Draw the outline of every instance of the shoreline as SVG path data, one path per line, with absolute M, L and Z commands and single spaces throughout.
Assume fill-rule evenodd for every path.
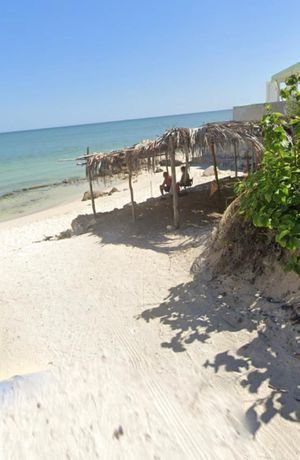
M 76 217 L 77 213 L 92 213 L 92 207 L 91 200 L 82 201 L 84 191 L 88 190 L 88 181 L 85 179 L 79 183 L 85 187 L 65 200 L 61 203 L 47 206 L 46 208 L 27 213 L 21 216 L 16 216 L 0 221 L 0 230 L 6 228 L 20 226 L 55 217 L 60 217 L 67 214 Z M 120 193 L 116 193 L 111 196 L 100 197 L 95 199 L 97 213 L 109 211 L 115 208 L 121 207 L 130 202 L 128 183 L 127 179 L 115 179 L 107 183 L 101 182 L 94 187 L 94 191 L 103 191 L 108 190 L 114 187 L 118 188 Z M 135 199 L 138 202 L 144 201 L 146 192 L 146 198 L 160 197 L 159 186 L 162 181 L 162 173 L 156 173 L 150 174 L 144 171 L 133 180 Z M 214 180 L 214 176 L 201 176 L 206 167 L 201 167 L 197 165 L 190 166 L 191 175 L 194 177 L 194 185 Z M 234 171 L 220 170 L 220 177 L 226 177 Z M 180 165 L 176 169 L 178 178 L 180 171 Z M 62 185 L 65 187 L 71 187 L 72 183 Z M 126 193 L 121 193 L 125 191 L 126 189 Z
M 50 218 L 66 213 L 64 212 L 72 211 L 80 207 L 81 200 L 78 198 L 73 199 L 62 204 L 50 205 L 47 208 L 36 211 L 31 212 L 27 214 L 17 217 L 11 217 L 6 220 L 0 221 L 0 230 L 5 228 L 12 227 L 20 226 L 33 223 L 41 220 Z
M 0 217 L 0 225 L 6 222 L 17 220 L 54 208 L 63 206 L 69 203 L 82 199 L 84 193 L 90 188 L 86 178 L 80 178 L 76 180 L 72 179 L 53 184 L 36 186 L 10 193 L 5 196 L 0 196 L 0 209 L 2 213 Z M 121 180 L 108 181 L 109 185 L 99 182 L 94 184 L 94 191 L 103 191 L 107 188 L 120 185 Z M 40 195 L 45 192 L 45 196 Z M 19 214 L 22 209 L 22 215 Z
M 58 208 L 67 204 L 73 202 L 77 201 L 79 196 L 84 192 L 80 191 L 75 191 L 68 190 L 69 197 L 63 196 L 63 192 L 59 195 L 53 197 L 50 193 L 45 199 L 39 198 L 39 205 L 30 206 L 31 204 L 30 200 L 22 204 L 22 203 L 16 206 L 14 202 L 11 208 L 7 202 L 6 212 L 2 212 L 0 220 L 0 226 L 6 223 L 28 218 L 28 217 L 44 213 L 52 209 Z M 10 199 L 14 199 L 15 197 L 11 195 Z M 22 215 L 19 215 L 21 209 L 22 211 Z
M 6 192 L 0 195 L 0 200 L 4 199 L 24 193 L 29 192 L 33 190 L 37 190 L 47 188 L 53 188 L 59 186 L 80 183 L 86 180 L 85 178 L 75 177 L 70 177 L 58 182 L 49 183 L 33 185 L 29 187 L 26 187 Z

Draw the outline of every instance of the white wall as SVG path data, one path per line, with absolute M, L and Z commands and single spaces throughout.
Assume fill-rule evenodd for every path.
M 233 120 L 240 121 L 259 121 L 266 112 L 266 103 L 259 104 L 254 104 L 242 106 L 237 106 L 233 108 Z M 285 103 L 281 101 L 279 102 L 275 102 L 268 104 L 272 106 L 272 110 L 276 112 L 285 113 Z
M 273 102 L 277 102 L 280 100 L 279 93 L 279 88 L 277 82 L 273 81 L 269 81 L 267 82 L 266 83 L 266 102 L 268 103 Z

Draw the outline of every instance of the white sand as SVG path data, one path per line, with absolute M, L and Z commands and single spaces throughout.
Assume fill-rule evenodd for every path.
M 299 425 L 287 419 L 295 417 L 292 394 L 286 405 L 282 393 L 267 387 L 277 363 L 267 354 L 269 344 L 253 359 L 241 354 L 241 347 L 249 342 L 254 348 L 262 338 L 243 318 L 237 325 L 236 316 L 228 317 L 217 310 L 224 300 L 219 293 L 205 283 L 193 284 L 189 269 L 196 256 L 201 252 L 210 229 L 205 227 L 196 244 L 180 249 L 190 236 L 171 232 L 162 246 L 150 249 L 146 242 L 138 247 L 127 244 L 103 244 L 97 235 L 87 234 L 63 240 L 36 242 L 70 227 L 71 220 L 80 212 L 91 212 L 90 202 L 77 202 L 0 225 L 1 259 L 0 277 L 1 333 L 0 378 L 0 459 L 9 459 L 208 459 L 296 459 L 299 454 Z M 96 200 L 98 210 L 110 210 L 129 202 L 129 190 Z M 139 202 L 149 197 L 151 192 L 149 175 L 135 183 L 135 198 Z M 152 178 L 152 192 L 156 194 L 161 176 L 155 174 Z M 192 171 L 196 182 L 200 181 L 201 169 Z M 280 349 L 281 363 L 288 350 Z

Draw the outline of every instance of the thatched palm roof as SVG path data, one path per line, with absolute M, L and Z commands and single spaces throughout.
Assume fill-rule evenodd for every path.
M 262 147 L 260 140 L 261 132 L 260 126 L 249 122 L 240 122 L 230 121 L 232 122 L 216 123 L 209 123 L 197 128 L 175 128 L 167 130 L 158 140 L 157 143 L 165 145 L 168 149 L 170 137 L 172 138 L 173 146 L 176 150 L 187 150 L 191 152 L 196 152 L 203 149 L 208 148 L 213 144 L 219 147 L 224 148 L 231 144 L 248 143 L 256 149 L 260 150 Z
M 261 128 L 259 124 L 249 122 L 245 122 L 229 121 L 231 122 L 213 123 L 209 123 L 197 128 L 173 128 L 169 129 L 161 136 L 154 140 L 146 140 L 135 145 L 118 150 L 106 153 L 96 153 L 86 157 L 88 170 L 93 178 L 124 172 L 130 170 L 137 170 L 148 167 L 150 169 L 155 167 L 155 157 L 167 154 L 173 150 L 176 152 L 183 152 L 188 160 L 190 153 L 194 156 L 201 156 L 203 150 L 210 147 L 212 144 L 223 149 L 231 145 L 247 144 L 258 153 L 261 153 L 263 149 L 261 142 Z
M 175 157 L 178 152 L 183 153 L 188 163 L 190 156 L 201 156 L 204 149 L 210 148 L 213 160 L 215 176 L 218 191 L 220 195 L 220 184 L 218 178 L 216 152 L 216 146 L 222 149 L 234 145 L 235 170 L 237 176 L 237 149 L 240 144 L 248 144 L 257 157 L 263 153 L 263 147 L 260 140 L 262 136 L 260 125 L 249 122 L 241 122 L 231 121 L 220 123 L 209 123 L 197 128 L 175 128 L 169 129 L 161 136 L 154 140 L 147 140 L 126 148 L 106 153 L 96 153 L 75 159 L 86 161 L 86 170 L 89 180 L 93 211 L 96 215 L 96 211 L 93 196 L 92 179 L 126 172 L 128 175 L 133 221 L 135 221 L 135 206 L 132 182 L 132 172 L 146 168 L 154 170 L 156 166 L 156 158 L 162 155 L 169 156 L 171 161 L 174 222 L 175 229 L 179 227 L 178 194 L 176 186 L 176 178 Z

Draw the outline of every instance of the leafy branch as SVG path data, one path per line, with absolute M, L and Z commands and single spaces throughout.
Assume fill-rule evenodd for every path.
M 288 119 L 284 118 L 282 114 L 274 113 L 268 108 L 266 115 L 262 119 L 262 124 L 264 136 L 264 154 L 260 169 L 251 175 L 243 182 L 239 183 L 239 193 L 241 193 L 241 212 L 257 227 L 267 228 L 274 236 L 278 244 L 289 251 L 290 256 L 287 268 L 300 274 L 300 116 L 296 115 Z M 298 89 L 300 77 L 293 75 L 286 80 L 286 86 L 281 92 L 282 99 L 293 100 L 300 105 L 300 93 Z

